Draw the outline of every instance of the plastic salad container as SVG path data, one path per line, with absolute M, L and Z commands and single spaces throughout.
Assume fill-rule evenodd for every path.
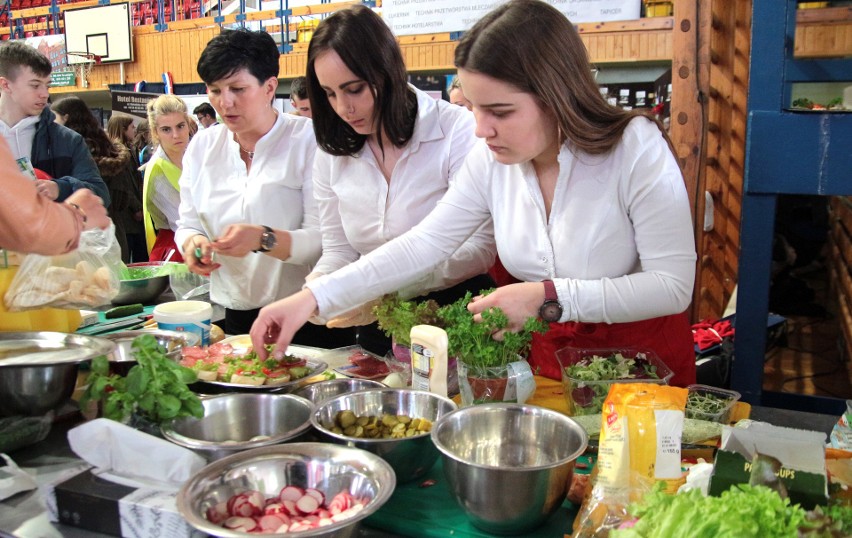
M 556 355 L 560 363 L 565 397 L 568 405 L 568 416 L 599 414 L 610 388 L 615 383 L 646 383 L 667 384 L 674 374 L 653 351 L 636 348 L 618 348 L 586 349 L 568 347 L 557 350 Z
M 702 420 L 727 424 L 733 407 L 741 397 L 740 393 L 736 391 L 723 389 L 701 384 L 694 384 L 686 386 L 689 392 L 685 413 L 686 418 Z

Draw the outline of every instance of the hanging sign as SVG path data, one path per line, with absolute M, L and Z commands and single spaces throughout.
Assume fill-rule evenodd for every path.
M 55 71 L 51 73 L 51 80 L 49 86 L 51 87 L 72 86 L 76 86 L 76 74 L 72 71 Z
M 382 0 L 382 16 L 396 35 L 407 35 L 465 31 L 489 11 L 504 2 L 500 0 Z M 641 0 L 546 0 L 552 5 L 561 11 L 572 23 L 632 20 L 640 18 Z

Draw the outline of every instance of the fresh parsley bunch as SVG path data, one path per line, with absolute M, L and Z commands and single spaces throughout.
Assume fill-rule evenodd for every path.
M 539 318 L 531 317 L 526 320 L 523 329 L 517 332 L 504 332 L 502 341 L 495 340 L 492 335 L 498 331 L 505 329 L 509 324 L 508 316 L 499 308 L 493 307 L 482 313 L 482 322 L 475 322 L 471 313 L 466 309 L 473 296 L 469 291 L 465 296 L 453 303 L 440 308 L 438 312 L 438 316 L 448 336 L 448 354 L 457 358 L 473 369 L 501 367 L 518 360 L 518 356 L 525 357 L 529 350 L 533 333 L 545 333 L 550 326 Z M 479 293 L 486 295 L 494 290 L 490 289 Z
M 103 406 L 103 417 L 126 423 L 134 413 L 158 424 L 173 418 L 189 416 L 201 418 L 204 412 L 200 399 L 186 386 L 197 379 L 195 372 L 174 362 L 166 356 L 166 352 L 152 335 L 143 335 L 133 340 L 132 347 L 137 362 L 124 377 L 117 375 L 109 375 L 109 361 L 103 356 L 93 359 L 87 388 L 80 401 L 80 408 L 85 409 L 90 401 L 100 401 Z

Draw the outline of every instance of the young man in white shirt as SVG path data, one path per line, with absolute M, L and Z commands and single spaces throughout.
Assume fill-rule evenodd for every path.
M 12 42 L 0 47 L 0 132 L 8 143 L 16 160 L 23 166 L 29 165 L 50 177 L 51 181 L 40 181 L 37 185 L 38 191 L 54 201 L 64 201 L 72 192 L 86 187 L 99 195 L 108 207 L 110 200 L 107 188 L 83 139 L 78 133 L 55 123 L 55 116 L 48 105 L 50 77 L 52 68 L 50 61 L 34 48 L 20 42 Z

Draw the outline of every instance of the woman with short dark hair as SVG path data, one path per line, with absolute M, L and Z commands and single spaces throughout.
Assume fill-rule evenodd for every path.
M 279 54 L 276 43 L 268 33 L 243 30 L 225 30 L 208 43 L 197 62 L 198 73 L 207 86 L 208 98 L 221 119 L 221 123 L 198 132 L 185 156 L 183 175 L 180 180 L 181 202 L 177 240 L 191 271 L 211 277 L 211 300 L 226 308 L 224 331 L 229 334 L 247 333 L 260 307 L 297 291 L 319 256 L 321 246 L 319 226 L 313 195 L 311 172 L 316 146 L 310 120 L 279 112 L 272 106 L 278 84 Z M 296 336 L 296 343 L 334 348 L 336 342 L 325 327 L 310 327 Z M 354 339 L 349 331 L 340 345 L 352 344 Z

